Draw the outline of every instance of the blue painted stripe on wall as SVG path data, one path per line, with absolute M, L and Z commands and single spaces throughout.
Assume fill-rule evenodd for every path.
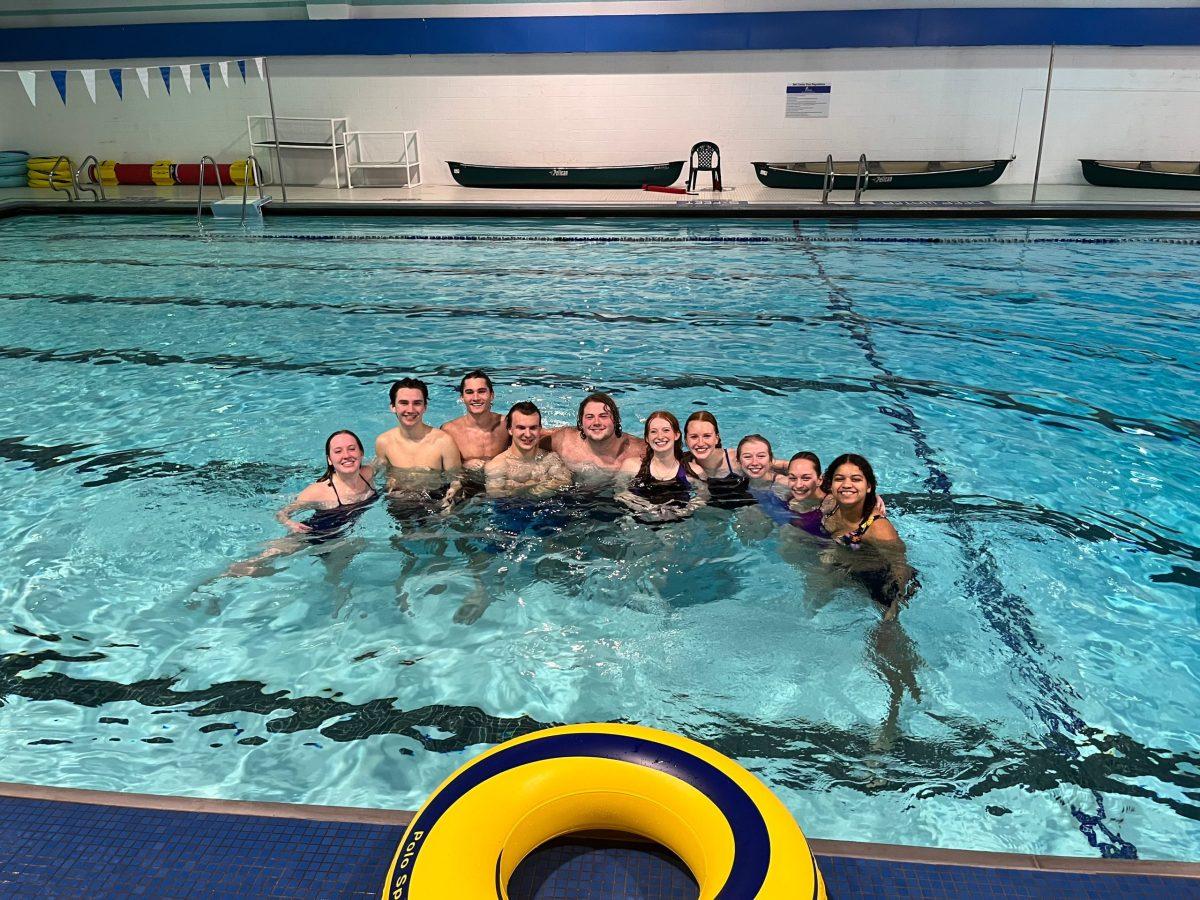
M 0 30 L 0 61 L 320 55 L 531 53 L 802 49 L 893 47 L 1045 45 L 1200 46 L 1200 8 L 995 8 L 937 9 L 824 11 L 761 13 L 406 19 L 379 19 L 167 24 Z

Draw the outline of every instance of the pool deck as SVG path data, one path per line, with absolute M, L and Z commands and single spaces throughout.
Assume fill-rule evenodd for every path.
M 770 189 L 751 183 L 720 191 L 700 190 L 695 197 L 631 190 L 522 190 L 465 188 L 455 185 L 425 184 L 409 189 L 404 187 L 339 189 L 318 187 L 288 187 L 286 203 L 277 184 L 263 189 L 273 199 L 266 209 L 268 215 L 361 215 L 592 216 L 858 218 L 964 217 L 977 218 L 1048 217 L 1165 217 L 1200 218 L 1200 191 L 1145 191 L 1077 185 L 1041 185 L 1036 205 L 1030 203 L 1031 186 L 1015 184 L 946 191 L 868 191 L 860 204 L 854 205 L 851 192 L 832 192 L 829 205 L 820 204 L 820 192 Z M 0 189 L 0 216 L 42 212 L 195 213 L 197 196 L 196 187 L 152 187 L 124 186 L 107 189 L 108 202 L 96 201 L 88 195 L 72 203 L 63 193 L 29 188 Z M 217 199 L 216 188 L 205 188 L 205 203 Z M 227 188 L 227 195 L 240 197 L 239 188 Z
M 380 897 L 387 867 L 412 813 L 403 811 L 198 799 L 0 783 L 0 896 L 177 897 Z M 1200 897 L 1200 864 L 945 850 L 815 839 L 810 841 L 832 898 L 958 897 L 1171 898 Z M 549 854 L 536 884 L 512 895 L 536 900 L 576 896 L 582 878 L 592 885 L 612 874 L 643 886 L 629 897 L 664 900 L 694 896 L 663 875 L 664 863 L 638 847 L 596 844 L 583 839 L 556 860 Z

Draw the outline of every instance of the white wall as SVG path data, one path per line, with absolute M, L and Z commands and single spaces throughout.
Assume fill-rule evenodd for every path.
M 276 107 L 279 115 L 348 116 L 356 129 L 419 129 L 426 182 L 450 183 L 445 159 L 500 164 L 611 164 L 683 158 L 696 140 L 713 139 L 722 147 L 728 182 L 751 182 L 751 160 L 822 159 L 827 152 L 849 159 L 864 151 L 874 158 L 1000 158 L 1018 154 L 1005 182 L 1032 181 L 1046 73 L 1047 48 L 926 48 L 918 49 L 626 54 L 283 58 L 270 61 Z M 77 159 L 88 152 L 125 162 L 194 161 L 204 152 L 225 161 L 245 154 L 245 114 L 267 112 L 266 89 L 249 65 L 250 83 L 204 89 L 197 69 L 190 96 L 173 77 L 173 96 L 167 98 L 156 69 L 151 71 L 151 99 L 145 99 L 131 69 L 125 71 L 125 102 L 118 101 L 101 62 L 98 104 L 92 105 L 77 74 L 71 76 L 68 107 L 63 107 L 47 74 L 39 75 L 39 104 L 32 109 L 15 75 L 0 75 L 0 143 L 45 154 L 67 152 Z M 1077 158 L 1195 158 L 1200 147 L 1200 50 L 1161 48 L 1060 48 L 1057 52 L 1042 180 L 1051 183 L 1081 182 Z M 797 80 L 832 83 L 832 115 L 826 120 L 785 119 L 784 86 Z

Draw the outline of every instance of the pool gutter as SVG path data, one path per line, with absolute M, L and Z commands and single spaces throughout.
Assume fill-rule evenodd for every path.
M 743 201 L 704 200 L 659 204 L 539 202 L 417 202 L 300 200 L 285 203 L 275 200 L 263 208 L 264 215 L 271 218 L 291 216 L 553 218 L 637 218 L 867 220 L 942 219 L 1200 219 L 1200 204 L 1156 203 L 1081 203 L 1077 202 L 1028 204 L 982 202 L 924 201 L 880 201 L 858 205 L 842 204 L 751 203 Z M 26 215 L 196 215 L 196 202 L 161 199 L 133 199 L 79 202 L 0 199 L 0 219 Z

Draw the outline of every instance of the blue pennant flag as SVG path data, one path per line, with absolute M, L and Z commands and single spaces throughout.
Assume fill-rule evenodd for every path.
M 51 70 L 50 74 L 64 104 L 66 105 L 67 88 L 66 84 L 67 74 L 67 70 Z
M 109 73 L 119 98 L 123 99 L 123 91 L 122 70 L 119 68 L 110 68 Z
M 237 65 L 239 69 L 242 79 L 245 84 L 246 80 L 246 60 L 242 59 L 237 60 Z
M 171 91 L 170 78 L 170 66 L 158 66 L 167 92 L 169 95 Z
M 201 63 L 200 68 L 207 87 L 211 90 L 211 64 L 207 63 Z

